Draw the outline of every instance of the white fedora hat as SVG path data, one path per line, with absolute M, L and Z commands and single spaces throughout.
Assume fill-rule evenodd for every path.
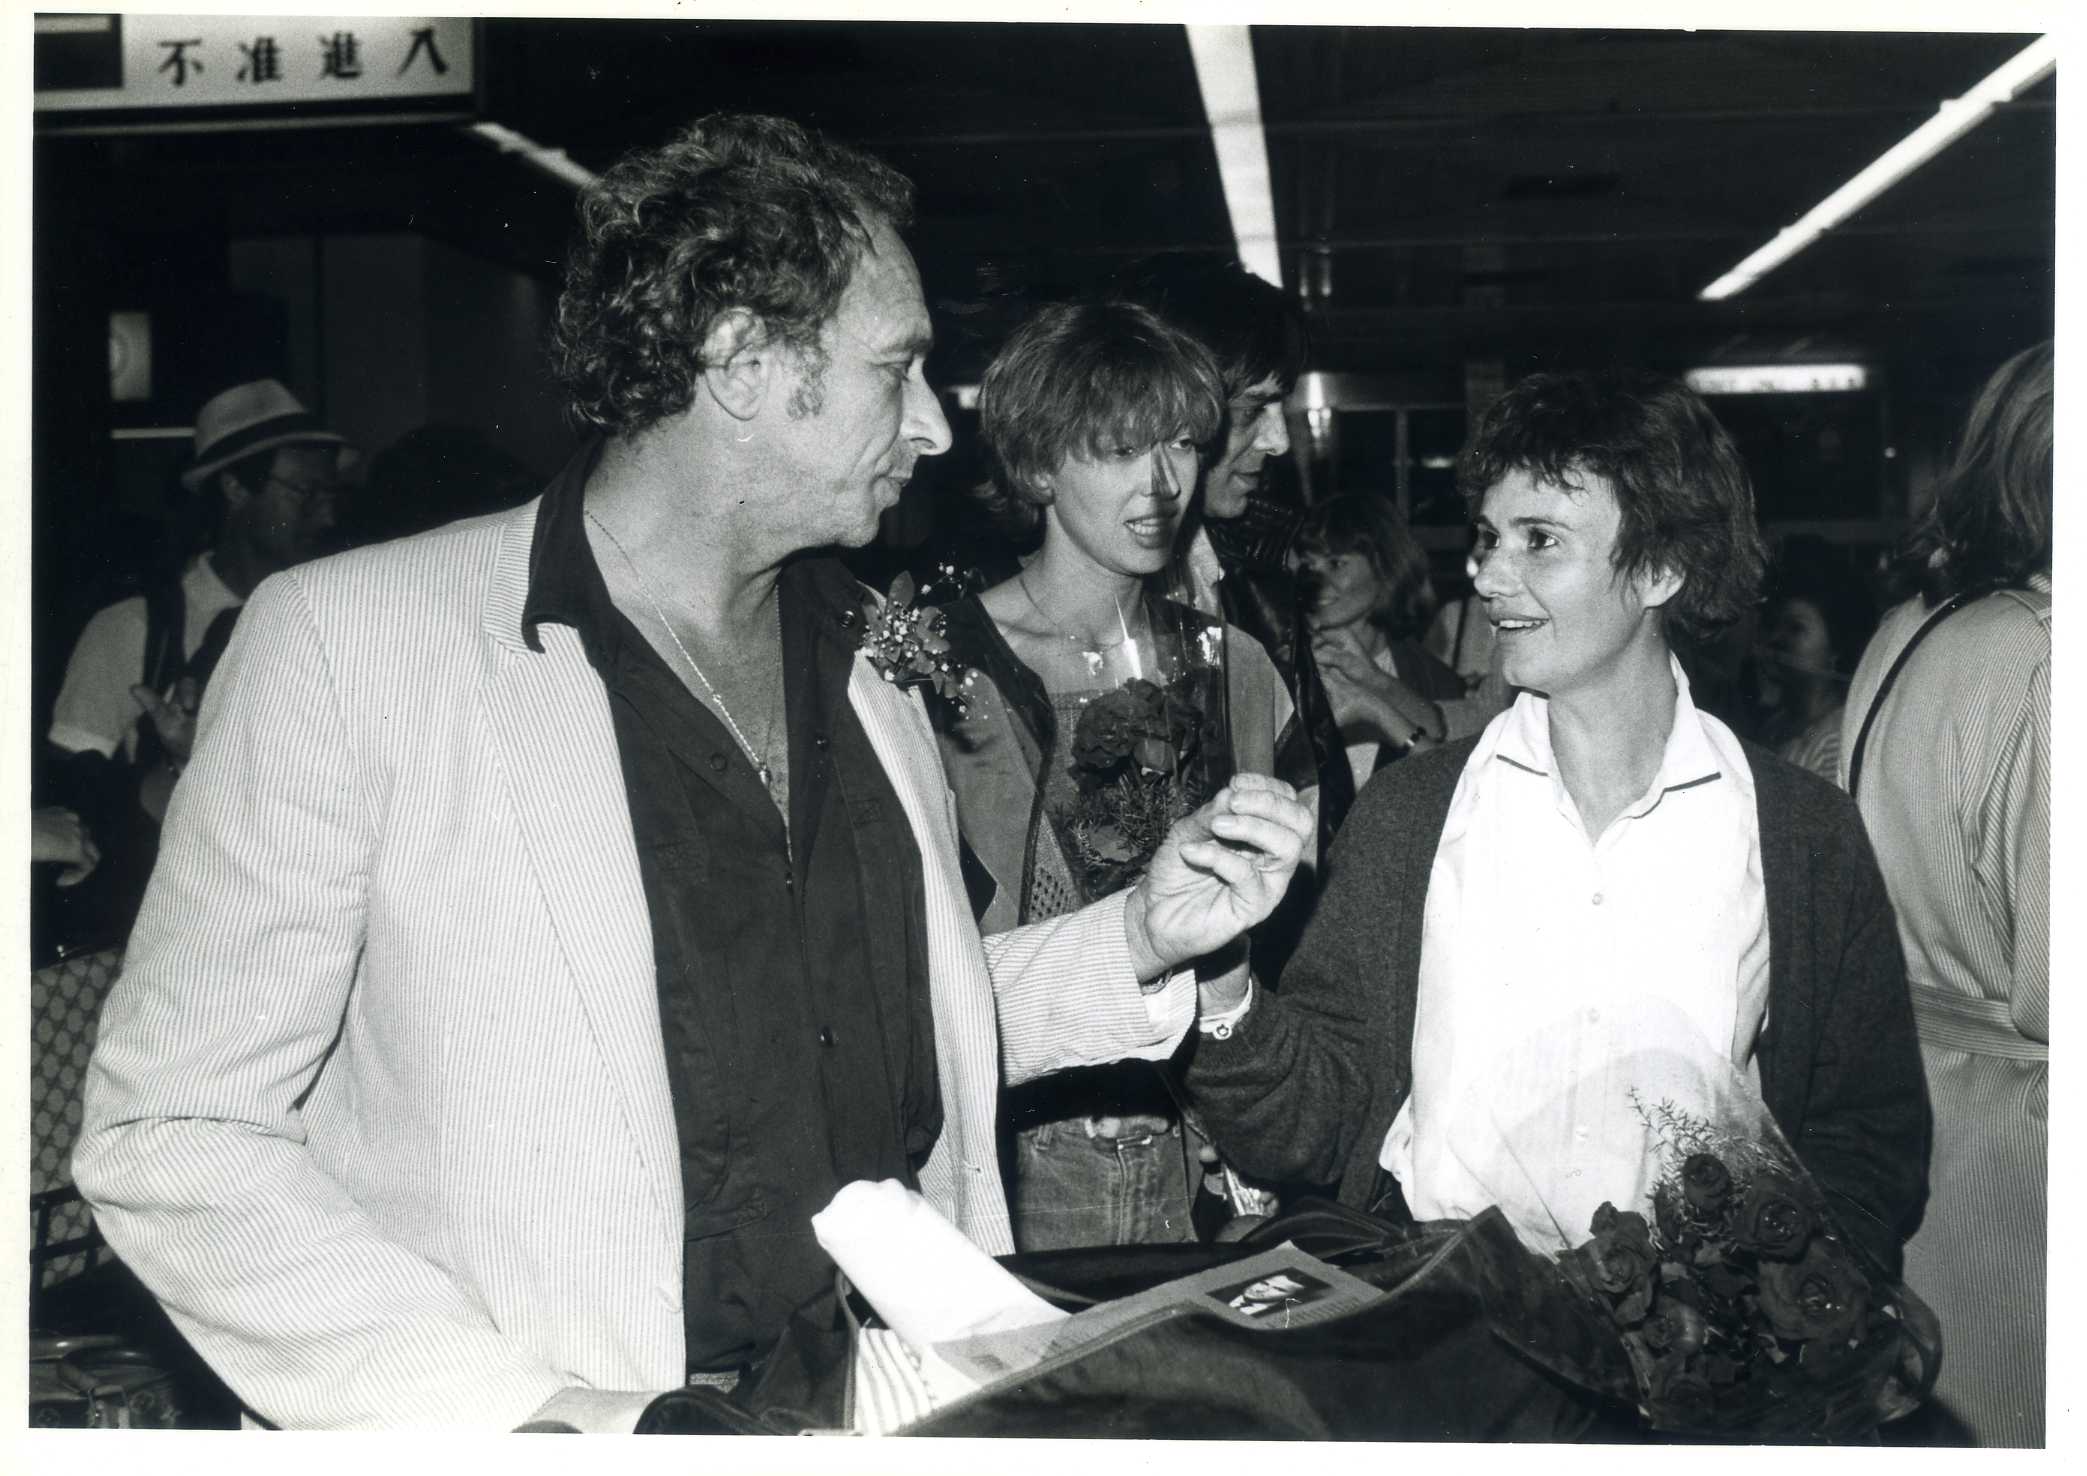
M 193 490 L 218 471 L 247 456 L 284 445 L 299 444 L 347 445 L 344 438 L 324 426 L 284 385 L 272 378 L 243 383 L 218 393 L 201 407 L 195 425 L 195 461 L 181 476 L 182 485 Z

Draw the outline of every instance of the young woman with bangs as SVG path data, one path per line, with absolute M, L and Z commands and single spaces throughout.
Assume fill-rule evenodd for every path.
M 1018 327 L 986 372 L 980 398 L 981 430 L 994 464 L 985 499 L 1013 534 L 1042 537 L 1015 576 L 946 608 L 946 632 L 959 661 L 975 672 L 964 714 L 943 724 L 942 745 L 965 839 L 976 860 L 974 897 L 987 933 L 1041 921 L 1086 905 L 1097 883 L 1066 818 L 1077 799 L 1071 743 L 1085 705 L 1137 676 L 1163 684 L 1186 648 L 1225 655 L 1221 700 L 1230 753 L 1201 752 L 1199 779 L 1214 790 L 1234 771 L 1257 771 L 1309 786 L 1312 765 L 1279 675 L 1260 644 L 1159 592 L 1201 470 L 1201 454 L 1220 434 L 1225 401 L 1217 371 L 1201 345 L 1141 307 L 1111 300 L 1047 305 Z M 1165 1069 L 1135 1062 L 1059 1073 L 1008 1091 L 1001 1112 L 1015 1242 L 1023 1250 L 1197 1239 L 1191 1211 L 1208 1156 L 1182 1121 Z M 1243 959 L 1209 960 L 1210 969 L 1244 968 Z

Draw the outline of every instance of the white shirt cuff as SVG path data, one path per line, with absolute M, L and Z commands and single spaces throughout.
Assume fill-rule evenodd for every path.
M 1239 1022 L 1254 1004 L 1255 985 L 1250 975 L 1247 982 L 1247 991 L 1240 1003 L 1226 1010 L 1200 1018 L 1197 1026 L 1199 1033 L 1220 1040 L 1225 1040 L 1230 1038 Z

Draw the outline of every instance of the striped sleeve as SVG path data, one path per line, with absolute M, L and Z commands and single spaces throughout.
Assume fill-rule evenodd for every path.
M 1171 1054 L 1192 1023 L 1197 1002 L 1193 969 L 1169 974 L 1160 989 L 1150 996 L 1139 988 L 1124 930 L 1123 913 L 1127 894 L 1120 892 L 1076 912 L 984 939 L 987 962 L 995 994 L 1006 1084 L 1013 1085 L 1056 1071 L 1124 1059 L 1162 1060 Z

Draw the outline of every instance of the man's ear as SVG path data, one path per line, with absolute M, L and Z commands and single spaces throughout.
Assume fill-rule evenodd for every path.
M 720 408 L 737 421 L 751 420 L 773 388 L 783 366 L 783 346 L 750 311 L 734 307 L 716 315 L 701 347 L 701 384 Z
M 245 506 L 256 494 L 254 489 L 250 488 L 228 469 L 217 474 L 219 492 L 226 509 L 235 511 Z

